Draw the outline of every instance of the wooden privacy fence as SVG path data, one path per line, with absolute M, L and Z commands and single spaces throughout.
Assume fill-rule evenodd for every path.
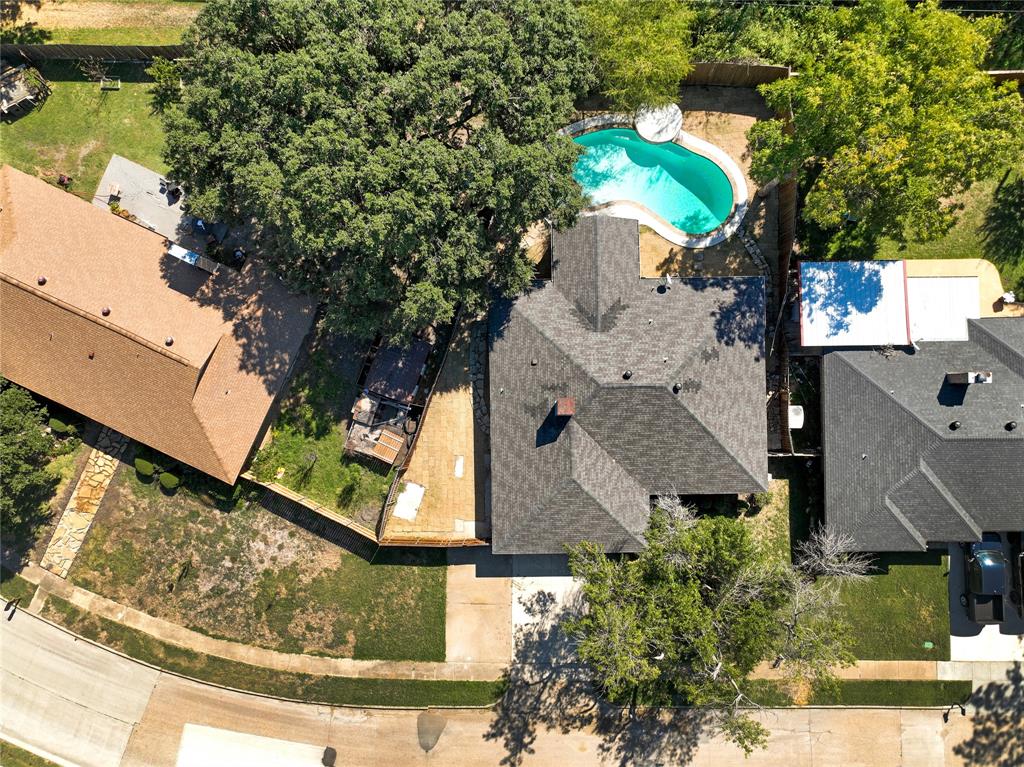
M 87 60 L 92 59 L 109 63 L 145 63 L 157 58 L 176 59 L 185 56 L 185 47 L 180 45 L 156 46 L 44 44 L 33 45 L 23 44 L 1 44 L 0 49 L 0 58 L 6 64 L 28 63 L 38 65 L 48 62 L 61 61 Z
M 784 66 L 736 63 L 732 62 L 696 62 L 691 72 L 683 81 L 685 85 L 695 85 L 737 87 L 753 87 L 789 77 L 791 73 L 791 68 Z

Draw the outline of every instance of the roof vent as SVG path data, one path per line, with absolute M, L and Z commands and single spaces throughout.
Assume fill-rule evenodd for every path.
M 101 313 L 103 317 L 109 316 L 111 312 L 110 306 L 106 306 L 102 308 Z
M 946 372 L 946 382 L 955 385 L 968 385 L 976 383 L 991 383 L 993 379 L 993 375 L 991 371 L 969 371 L 965 372 Z
M 633 375 L 632 371 L 627 369 L 623 374 L 623 379 L 627 380 L 631 379 L 632 375 Z
M 681 391 L 682 387 L 682 383 L 677 382 L 673 384 L 672 389 L 673 393 L 677 394 Z
M 46 284 L 47 280 L 46 276 L 40 275 L 37 279 L 37 283 L 39 286 L 43 286 Z
M 167 336 L 164 341 L 165 345 L 169 347 L 173 345 L 174 341 L 174 340 L 172 336 Z
M 532 365 L 530 366 L 535 366 L 538 364 L 538 360 L 536 358 L 532 358 L 530 364 Z
M 555 412 L 558 417 L 572 417 L 575 413 L 575 401 L 573 397 L 559 397 L 556 401 Z
M 1014 431 L 1017 427 L 1017 421 L 1012 421 L 1007 422 L 1005 426 L 1006 431 Z
M 961 423 L 959 420 L 955 420 L 950 422 L 948 427 L 952 432 L 957 430 L 961 427 Z

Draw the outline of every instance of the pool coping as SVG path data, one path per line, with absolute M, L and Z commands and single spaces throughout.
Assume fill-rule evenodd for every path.
M 672 142 L 712 161 L 722 169 L 729 181 L 732 188 L 734 201 L 732 212 L 720 226 L 709 232 L 698 235 L 688 233 L 673 225 L 642 204 L 628 200 L 616 200 L 589 207 L 583 211 L 581 215 L 605 215 L 635 219 L 673 244 L 692 249 L 705 248 L 720 244 L 734 235 L 740 227 L 749 207 L 749 190 L 743 172 L 733 158 L 719 147 L 680 128 Z M 635 129 L 634 115 L 626 113 L 604 113 L 585 118 L 565 126 L 559 132 L 572 138 L 601 129 L 617 127 Z

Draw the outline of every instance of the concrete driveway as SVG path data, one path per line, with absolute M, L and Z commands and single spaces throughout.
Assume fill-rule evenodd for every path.
M 1004 601 L 1004 622 L 999 625 L 982 626 L 969 620 L 966 608 L 960 603 L 960 597 L 966 590 L 964 556 L 959 544 L 950 544 L 948 549 L 950 569 L 949 575 L 950 655 L 951 661 L 997 662 L 1024 662 L 1024 619 L 1019 610 L 1007 597 Z

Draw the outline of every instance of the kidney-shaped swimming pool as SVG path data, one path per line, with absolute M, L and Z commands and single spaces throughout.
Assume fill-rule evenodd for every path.
M 573 175 L 595 205 L 616 201 L 630 201 L 644 206 L 683 232 L 691 234 L 704 234 L 721 226 L 731 214 L 734 202 L 733 189 L 728 177 L 721 167 L 712 160 L 674 143 L 650 144 L 631 129 L 612 128 L 590 132 L 573 138 L 585 150 L 576 163 Z

